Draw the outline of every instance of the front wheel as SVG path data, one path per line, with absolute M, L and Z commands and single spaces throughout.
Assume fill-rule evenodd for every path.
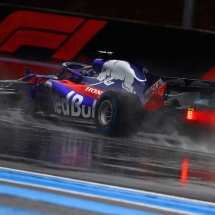
M 142 105 L 138 96 L 132 93 L 124 91 L 116 91 L 108 90 L 98 99 L 95 111 L 95 121 L 96 127 L 101 133 L 112 134 L 116 134 L 118 135 L 132 132 L 137 132 L 136 128 L 140 126 L 142 113 Z

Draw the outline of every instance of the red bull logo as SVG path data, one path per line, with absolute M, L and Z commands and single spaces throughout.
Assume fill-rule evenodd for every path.
M 48 81 L 45 84 L 47 88 L 51 91 L 52 98 L 54 106 L 53 108 L 55 113 L 59 114 L 60 115 L 77 117 L 90 118 L 94 118 L 95 107 L 96 105 L 97 100 L 95 99 L 91 99 L 91 100 L 87 102 L 87 98 L 86 98 L 82 95 L 78 94 L 74 91 L 73 90 L 66 94 L 66 96 L 61 97 L 53 92 L 52 87 L 52 83 Z
M 99 74 L 97 78 L 100 82 L 99 83 L 103 82 L 106 86 L 109 86 L 113 84 L 118 80 L 120 80 L 122 83 L 122 88 L 129 92 L 136 94 L 133 85 L 135 79 L 139 81 L 140 82 L 144 82 L 145 80 L 138 79 L 136 75 L 134 70 L 131 67 L 129 63 L 130 62 L 114 60 L 110 60 L 106 62 L 105 62 L 102 68 L 102 70 L 100 74 Z
M 83 104 L 84 98 L 82 95 L 76 94 L 74 96 L 72 95 L 76 92 L 72 91 L 71 92 L 67 94 L 66 98 L 60 98 L 56 95 L 53 95 L 54 109 L 54 111 L 58 114 L 62 114 L 65 116 L 69 116 L 78 117 L 82 116 L 84 118 L 90 118 L 90 117 L 94 118 L 94 114 L 96 102 L 98 100 L 94 100 L 93 103 L 92 107 L 88 106 L 87 106 Z

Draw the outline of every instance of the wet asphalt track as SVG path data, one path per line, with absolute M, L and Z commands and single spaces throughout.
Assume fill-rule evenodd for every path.
M 57 121 L 52 121 L 41 119 L 34 119 L 28 116 L 24 116 L 17 111 L 12 110 L 0 113 L 0 157 L 1 167 L 27 171 L 98 183 L 164 194 L 188 198 L 215 203 L 215 146 L 213 142 L 213 138 L 199 140 L 198 144 L 187 137 L 178 136 L 177 133 L 170 135 L 149 134 L 141 133 L 133 137 L 119 138 L 112 138 L 99 135 L 91 125 L 78 125 L 71 122 Z M 71 208 L 65 205 L 59 205 L 41 200 L 27 199 L 18 195 L 14 195 L 2 192 L 4 186 L 20 188 L 43 192 L 47 191 L 45 187 L 37 187 L 24 183 L 20 184 L 12 180 L 3 180 L 1 172 L 0 183 L 0 205 L 2 205 L 0 212 L 6 207 L 7 214 L 14 214 L 10 212 L 11 208 L 19 208 L 39 214 L 41 213 L 50 214 L 101 214 L 101 211 L 90 211 L 85 208 Z M 116 202 L 109 199 L 104 199 L 73 193 L 68 193 L 63 190 L 48 190 L 54 195 L 62 195 L 71 198 L 78 198 L 82 200 L 98 202 L 106 205 L 113 205 L 119 207 L 127 208 L 138 211 L 147 211 L 151 213 L 176 214 L 176 212 L 140 205 L 121 202 Z

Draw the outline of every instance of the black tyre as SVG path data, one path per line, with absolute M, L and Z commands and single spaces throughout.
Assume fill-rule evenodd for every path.
M 95 122 L 97 130 L 103 133 L 110 134 L 116 134 L 118 135 L 127 133 L 131 133 L 137 132 L 137 128 L 139 128 L 141 122 L 142 114 L 142 105 L 137 95 L 124 91 L 110 91 L 105 92 L 98 100 L 96 105 L 95 114 Z

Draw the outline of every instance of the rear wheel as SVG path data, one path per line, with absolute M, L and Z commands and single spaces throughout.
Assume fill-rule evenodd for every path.
M 140 100 L 137 95 L 124 91 L 110 91 L 105 92 L 99 99 L 96 106 L 95 113 L 95 120 L 96 128 L 102 133 L 111 134 L 115 134 L 119 135 L 121 134 L 136 133 L 139 127 L 141 122 L 142 110 L 142 106 Z
M 112 103 L 108 100 L 104 100 L 101 104 L 98 110 L 98 115 L 99 121 L 101 125 L 105 126 L 109 124 L 113 116 L 114 110 Z

